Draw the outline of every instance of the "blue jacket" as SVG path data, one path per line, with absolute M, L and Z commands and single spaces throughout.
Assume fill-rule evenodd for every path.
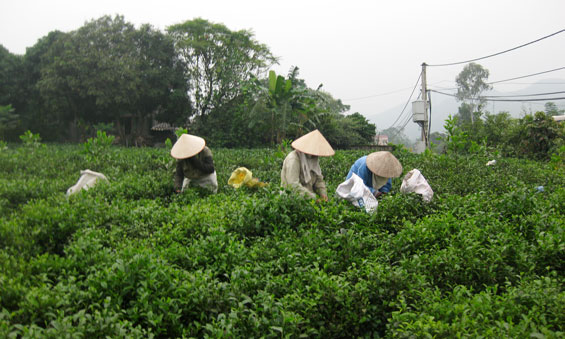
M 352 175 L 354 173 L 363 179 L 364 184 L 369 188 L 372 193 L 375 193 L 375 190 L 372 185 L 372 172 L 368 168 L 366 164 L 366 160 L 367 156 L 364 156 L 355 161 L 355 162 L 352 166 L 346 178 L 349 179 Z M 389 177 L 386 184 L 378 189 L 378 191 L 384 193 L 388 193 L 392 186 L 392 182 Z

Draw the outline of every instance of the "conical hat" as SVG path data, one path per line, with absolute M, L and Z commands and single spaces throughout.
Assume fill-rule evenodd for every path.
M 366 160 L 367 166 L 371 172 L 379 176 L 389 178 L 395 177 L 399 177 L 402 173 L 403 169 L 401 164 L 395 156 L 391 153 L 387 151 L 381 151 L 377 152 L 374 152 L 368 155 Z
M 173 146 L 170 153 L 173 158 L 179 159 L 183 159 L 191 157 L 197 154 L 202 151 L 205 145 L 205 140 L 200 137 L 188 134 L 182 134 Z
M 293 148 L 303 153 L 312 155 L 317 156 L 331 156 L 335 154 L 335 152 L 329 143 L 317 129 L 295 140 L 291 145 Z

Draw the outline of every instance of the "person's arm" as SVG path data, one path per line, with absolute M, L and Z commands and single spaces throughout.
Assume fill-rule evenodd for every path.
M 380 188 L 379 187 L 379 192 L 383 193 L 384 194 L 389 193 L 389 192 L 392 187 L 392 182 L 390 178 L 389 177 L 386 184 Z
M 321 198 L 322 199 L 326 201 L 328 200 L 327 191 L 326 185 L 324 180 L 323 175 L 316 175 L 316 180 L 314 184 L 314 190 Z
M 288 159 L 287 160 L 286 166 L 283 167 L 283 171 L 285 171 L 286 185 L 291 188 L 295 189 L 298 193 L 302 194 L 312 199 L 316 199 L 316 195 L 312 192 L 311 192 L 300 183 L 300 164 L 298 158 Z

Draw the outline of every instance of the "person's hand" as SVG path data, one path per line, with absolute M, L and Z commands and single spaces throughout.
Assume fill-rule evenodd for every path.
M 175 193 L 178 194 L 182 193 L 181 192 L 181 190 L 179 189 L 175 189 Z
M 321 195 L 320 198 L 319 198 L 315 201 L 318 203 L 323 202 L 327 202 L 328 200 L 328 196 L 326 195 Z
M 379 191 L 375 191 L 373 195 L 374 195 L 375 198 L 378 198 L 385 194 L 385 193 Z

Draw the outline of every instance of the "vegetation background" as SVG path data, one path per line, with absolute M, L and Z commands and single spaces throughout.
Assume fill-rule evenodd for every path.
M 376 128 L 359 113 L 344 115 L 348 108 L 321 88 L 308 88 L 295 66 L 284 76 L 268 70 L 277 59 L 247 31 L 230 31 L 225 26 L 198 19 L 175 25 L 162 32 L 148 25 L 136 28 L 119 16 L 104 16 L 68 33 L 52 32 L 21 56 L 13 55 L 0 46 L 0 331 L 2 337 L 383 337 L 562 337 L 564 332 L 564 275 L 565 127 L 550 116 L 561 113 L 549 102 L 545 111 L 515 119 L 506 113 L 491 115 L 482 111 L 480 91 L 462 95 L 459 111 L 445 121 L 445 133 L 432 134 L 433 149 L 415 156 L 399 143 L 393 151 L 407 171 L 418 167 L 436 193 L 431 203 L 424 203 L 419 196 L 398 194 L 401 178 L 393 180 L 394 191 L 381 200 L 377 214 L 369 215 L 336 198 L 320 205 L 279 188 L 280 169 L 292 139 L 318 127 L 337 151 L 334 157 L 320 159 L 330 193 L 344 180 L 351 164 L 367 151 L 353 149 L 372 143 Z M 182 129 L 205 138 L 213 151 L 220 189 L 215 196 L 195 188 L 179 195 L 172 194 L 174 161 L 165 147 L 130 148 L 169 141 Z M 69 198 L 63 194 L 85 168 L 104 173 L 110 181 Z M 271 183 L 265 188 L 236 190 L 226 184 L 231 172 L 243 165 L 262 181 Z M 478 84 L 489 74 L 478 64 L 468 68 L 479 75 Z
M 564 238 L 565 168 L 562 160 L 539 161 L 501 157 L 491 153 L 457 154 L 448 143 L 448 155 L 412 154 L 399 147 L 395 152 L 406 172 L 418 167 L 435 191 L 433 201 L 425 204 L 417 194 L 398 194 L 401 178 L 393 179 L 393 191 L 379 202 L 378 212 L 372 216 L 333 196 L 327 204 L 303 199 L 279 187 L 280 168 L 287 150 L 283 147 L 258 149 L 213 149 L 220 187 L 217 195 L 193 188 L 179 195 L 173 193 L 173 161 L 166 148 L 123 148 L 92 140 L 90 145 L 45 145 L 30 135 L 22 146 L 7 145 L 0 155 L 0 335 L 4 337 L 260 337 L 456 337 L 562 337 L 564 330 Z M 364 152 L 338 150 L 334 156 L 320 160 L 330 193 L 344 180 L 350 165 Z M 243 165 L 270 185 L 263 189 L 234 189 L 226 184 L 232 170 Z M 104 173 L 110 181 L 68 198 L 64 195 L 85 167 Z M 495 166 L 484 165 L 494 157 Z M 93 147 L 104 151 L 92 154 Z

